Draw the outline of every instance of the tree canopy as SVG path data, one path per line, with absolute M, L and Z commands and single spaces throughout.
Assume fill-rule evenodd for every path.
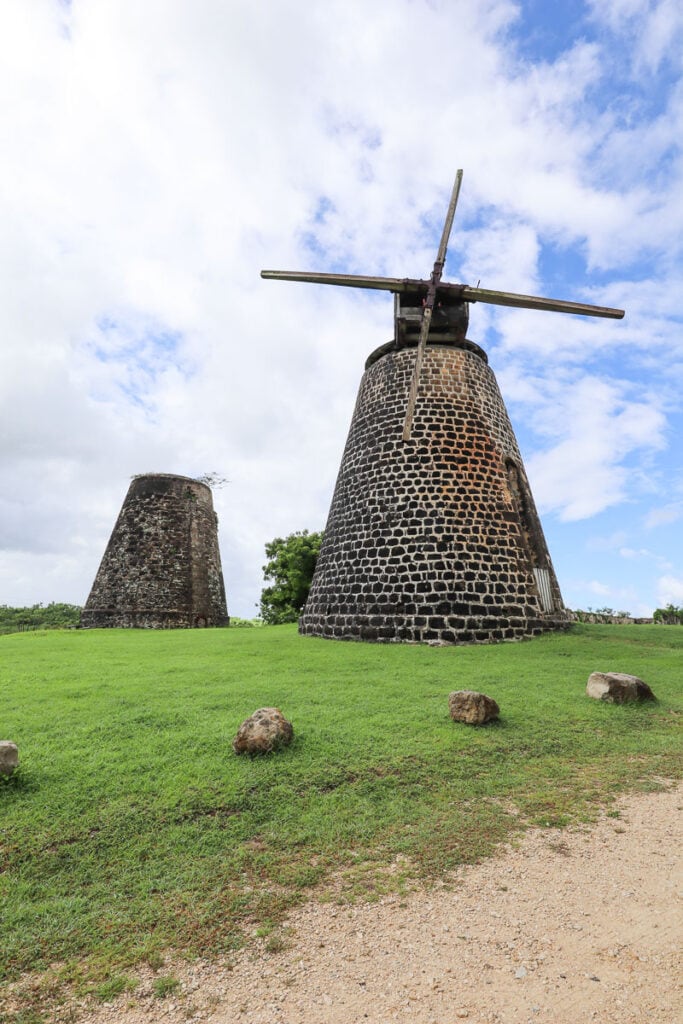
M 308 595 L 324 533 L 302 530 L 291 534 L 284 538 L 278 537 L 265 545 L 268 562 L 263 567 L 264 579 L 273 583 L 262 590 L 260 602 L 260 614 L 265 624 L 273 625 L 297 621 Z
M 5 605 L 0 605 L 0 633 L 8 633 L 26 630 L 67 628 L 79 625 L 81 607 L 70 604 L 53 602 L 44 607 L 41 603 L 28 607 L 13 607 Z
M 653 616 L 654 622 L 665 624 L 683 624 L 683 607 L 679 607 L 669 603 L 665 608 L 657 608 L 654 612 Z

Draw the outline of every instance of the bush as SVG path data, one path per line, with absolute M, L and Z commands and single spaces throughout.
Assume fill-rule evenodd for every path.
M 81 606 L 52 602 L 44 607 L 41 603 L 28 607 L 11 607 L 7 605 L 0 605 L 0 633 L 10 633 L 41 629 L 55 629 L 72 628 L 78 626 L 80 622 Z
M 668 624 L 683 624 L 683 607 L 677 607 L 670 603 L 664 608 L 657 608 L 653 614 L 653 620 L 655 623 Z

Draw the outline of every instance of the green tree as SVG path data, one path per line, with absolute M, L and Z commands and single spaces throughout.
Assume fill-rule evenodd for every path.
M 683 607 L 678 607 L 670 603 L 663 608 L 657 608 L 654 612 L 653 617 L 654 623 L 671 624 L 683 624 Z
M 273 583 L 262 590 L 260 602 L 260 615 L 265 623 L 271 625 L 297 621 L 308 595 L 323 536 L 322 532 L 309 533 L 305 530 L 293 533 L 284 538 L 276 538 L 264 546 L 268 561 L 263 567 L 264 579 Z

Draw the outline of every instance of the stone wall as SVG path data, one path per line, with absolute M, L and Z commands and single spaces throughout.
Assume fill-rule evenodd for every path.
M 81 617 L 83 627 L 119 627 L 178 628 L 227 625 L 229 621 L 217 537 L 217 521 L 209 487 L 191 478 L 166 474 L 149 474 L 133 479 Z
M 614 624 L 618 625 L 627 624 L 654 624 L 654 617 L 643 617 L 621 616 L 596 612 L 590 612 L 579 610 L 569 610 L 568 608 L 567 613 L 571 622 L 576 622 L 596 624 Z
M 361 385 L 309 597 L 300 620 L 300 632 L 307 635 L 359 640 L 464 643 L 510 640 L 568 626 L 568 621 L 511 424 L 483 349 L 468 342 L 427 347 L 411 440 L 402 441 L 402 428 L 416 348 L 384 346 L 370 357 Z

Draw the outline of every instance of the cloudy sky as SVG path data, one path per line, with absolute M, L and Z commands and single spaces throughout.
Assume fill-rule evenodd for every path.
M 297 529 L 323 529 L 365 357 L 392 334 L 392 296 L 260 280 L 261 267 L 426 277 L 431 269 L 456 168 L 465 173 L 445 274 L 448 280 L 626 308 L 623 322 L 474 305 L 468 335 L 487 350 L 515 427 L 565 601 L 570 607 L 609 606 L 645 615 L 666 602 L 683 604 L 683 258 L 683 5 L 673 0 L 212 0 L 0 0 L 0 604 L 84 603 L 132 475 L 145 472 L 218 473 L 230 481 L 214 492 L 230 612 L 241 617 L 256 614 L 266 541 Z

